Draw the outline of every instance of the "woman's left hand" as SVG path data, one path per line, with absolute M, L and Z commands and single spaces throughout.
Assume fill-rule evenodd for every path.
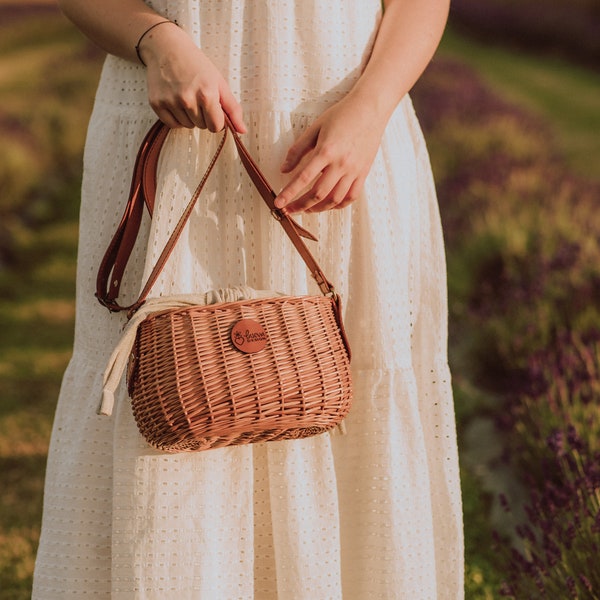
M 291 173 L 292 177 L 276 198 L 275 205 L 287 212 L 318 212 L 345 207 L 358 198 L 378 150 L 387 119 L 377 112 L 372 99 L 359 98 L 352 93 L 324 112 L 298 139 L 291 147 L 281 168 L 282 173 Z

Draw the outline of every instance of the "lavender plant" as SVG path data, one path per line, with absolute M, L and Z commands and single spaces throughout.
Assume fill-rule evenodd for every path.
M 507 558 L 508 574 L 500 590 L 501 595 L 520 600 L 533 598 L 593 600 L 600 598 L 600 572 L 598 561 L 600 546 L 600 452 L 593 452 L 588 445 L 577 433 L 573 424 L 565 428 L 554 430 L 547 440 L 547 455 L 542 464 L 542 470 L 550 476 L 541 487 L 534 480 L 529 504 L 526 507 L 527 523 L 518 525 L 516 531 L 521 542 L 521 549 L 510 548 L 497 537 L 497 543 Z M 504 499 L 506 510 L 511 509 Z
M 533 355 L 530 360 L 526 386 L 521 394 L 515 394 L 507 405 L 508 409 L 499 421 L 506 436 L 509 460 L 530 490 L 529 502 L 525 508 L 527 521 L 515 527 L 521 547 L 515 548 L 496 540 L 507 561 L 507 577 L 500 590 L 501 594 L 512 598 L 589 599 L 600 598 L 600 570 L 597 557 L 600 545 L 600 418 L 598 407 L 600 396 L 600 331 L 592 330 L 582 334 L 567 331 L 558 337 L 552 346 Z M 511 511 L 506 498 L 500 498 L 506 510 Z
M 562 482 L 563 470 L 551 468 L 552 463 L 544 469 L 532 469 L 532 465 L 540 465 L 547 462 L 549 452 L 552 459 L 556 455 L 564 456 L 564 446 L 570 441 L 590 453 L 600 452 L 600 411 L 598 405 L 600 401 L 600 330 L 593 329 L 585 333 L 564 332 L 556 337 L 552 344 L 533 355 L 530 359 L 523 389 L 511 397 L 506 404 L 507 409 L 497 416 L 498 425 L 506 437 L 509 460 L 519 473 L 527 475 L 530 484 L 541 488 L 550 480 L 557 484 Z M 566 430 L 565 423 L 571 423 Z
M 600 214 L 597 210 L 598 185 L 572 177 L 553 153 L 546 130 L 531 116 L 495 98 L 460 65 L 448 62 L 433 64 L 428 74 L 438 93 L 433 94 L 423 87 L 415 89 L 423 124 L 428 130 L 448 248 L 452 355 L 469 386 L 486 392 L 488 400 L 479 402 L 479 411 L 495 417 L 502 432 L 506 455 L 516 478 L 524 482 L 530 492 L 524 520 L 517 516 L 517 548 L 504 541 L 500 546 L 505 560 L 496 562 L 506 575 L 501 594 L 520 600 L 543 598 L 558 600 L 565 598 L 600 599 L 600 561 L 596 558 L 600 541 L 600 410 Z

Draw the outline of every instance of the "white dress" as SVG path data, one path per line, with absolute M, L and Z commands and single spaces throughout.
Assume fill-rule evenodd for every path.
M 445 262 L 438 209 L 425 145 L 408 96 L 404 98 L 391 118 L 362 197 L 347 209 L 303 217 L 303 224 L 320 239 L 312 248 L 344 300 L 346 325 L 352 347 L 355 399 L 344 436 L 326 434 L 300 441 L 276 442 L 168 456 L 148 448 L 135 427 L 124 386 L 120 387 L 113 417 L 97 416 L 104 366 L 120 335 L 125 318 L 100 306 L 94 296 L 97 266 L 122 214 L 138 145 L 155 118 L 147 103 L 144 67 L 109 56 L 103 70 L 85 149 L 79 251 L 75 347 L 58 403 L 48 462 L 42 532 L 34 579 L 33 599 L 212 600 L 248 599 L 269 600 L 385 599 L 436 600 L 463 598 L 463 559 L 461 505 L 455 424 L 446 351 L 447 325 Z M 290 143 L 320 113 L 345 95 L 366 63 L 381 16 L 381 0 L 154 0 L 154 9 L 183 26 L 218 66 L 244 108 L 249 131 L 244 141 L 276 189 L 284 183 L 278 167 Z M 230 140 L 179 244 L 154 289 L 153 295 L 195 292 L 241 284 L 293 294 L 318 293 L 298 255 L 249 183 Z M 160 185 L 154 222 L 144 221 L 144 235 L 131 260 L 122 289 L 124 300 L 132 299 L 151 268 L 219 137 L 205 132 L 178 130 L 169 137 L 159 165 Z

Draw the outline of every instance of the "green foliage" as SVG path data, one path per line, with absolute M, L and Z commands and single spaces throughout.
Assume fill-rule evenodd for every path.
M 518 173 L 507 182 L 509 189 L 488 189 L 486 205 L 479 193 L 480 212 L 471 221 L 471 231 L 465 236 L 452 261 L 452 267 L 462 271 L 466 262 L 471 268 L 469 282 L 462 273 L 461 280 L 472 316 L 479 322 L 481 338 L 472 349 L 473 355 L 492 350 L 498 375 L 507 376 L 524 368 L 532 353 L 549 345 L 558 331 L 583 325 L 600 325 L 600 314 L 594 308 L 600 295 L 600 247 L 598 241 L 600 230 L 600 216 L 595 209 L 596 192 L 561 183 L 550 171 Z M 470 185 L 465 193 L 472 193 Z
M 28 230 L 35 231 L 40 225 L 56 219 L 72 217 L 77 215 L 83 139 L 99 68 L 100 56 L 58 12 L 47 16 L 26 19 L 2 28 L 0 43 L 0 132 L 3 142 L 0 152 L 0 266 L 14 263 L 22 233 Z
M 438 60 L 413 94 L 430 142 L 448 248 L 451 325 L 451 351 L 462 455 L 468 586 L 477 585 L 472 576 L 495 587 L 499 578 L 509 578 L 502 591 L 518 598 L 594 597 L 589 590 L 596 589 L 595 567 L 584 557 L 595 556 L 600 545 L 597 508 L 600 492 L 594 457 L 600 426 L 597 415 L 600 386 L 597 342 L 589 342 L 600 328 L 600 217 L 597 210 L 600 184 L 581 181 L 566 169 L 555 150 L 553 132 L 536 117 L 500 99 L 460 64 Z M 517 529 L 518 547 L 527 547 L 527 556 L 510 547 L 509 519 L 497 520 L 496 502 L 474 506 L 472 489 L 481 486 L 513 496 L 512 482 L 500 479 L 502 455 L 508 461 L 514 478 L 519 478 L 529 494 L 528 522 Z M 503 533 L 495 563 L 487 560 L 492 518 Z M 479 439 L 467 435 L 484 419 L 501 425 L 495 436 Z M 561 435 L 577 441 L 578 447 L 558 457 L 556 447 Z M 590 77 L 586 96 L 597 98 L 598 88 Z M 485 459 L 486 447 L 499 441 L 500 449 Z M 534 538 L 527 532 L 541 528 L 547 533 Z M 576 499 L 554 509 L 558 498 Z M 484 597 L 486 592 L 474 587 L 473 597 Z M 560 523 L 579 523 L 566 531 Z M 545 515 L 545 521 L 536 521 L 536 515 Z M 515 500 L 521 514 L 521 497 Z M 491 564 L 491 577 L 484 569 Z
M 20 236 L 20 249 L 15 271 L 0 272 L 0 288 L 3 292 L 0 304 L 0 461 L 0 479 L 2 487 L 0 499 L 0 597 L 24 600 L 30 597 L 34 559 L 39 537 L 45 464 L 51 425 L 61 378 L 70 356 L 74 321 L 75 250 L 77 239 L 77 225 L 73 221 L 56 225 L 47 225 L 37 232 L 26 232 Z
M 600 325 L 600 312 L 595 309 L 600 298 L 600 217 L 596 207 L 600 185 L 581 181 L 571 175 L 553 153 L 551 135 L 537 120 L 490 95 L 489 90 L 469 77 L 465 69 L 452 63 L 433 64 L 428 73 L 430 83 L 443 87 L 435 95 L 421 95 L 421 87 L 414 91 L 427 130 L 434 169 L 436 174 L 447 242 L 452 317 L 476 322 L 476 335 L 471 336 L 469 355 L 480 385 L 497 386 L 504 380 L 506 388 L 525 366 L 530 355 L 549 344 L 557 332 L 567 328 Z
M 467 599 L 490 600 L 495 597 L 495 592 L 501 584 L 501 579 L 497 569 L 494 544 L 489 525 L 489 515 L 491 510 L 492 500 L 490 494 L 481 492 L 481 484 L 471 469 L 461 468 L 461 482 L 463 497 L 463 512 L 470 521 L 466 524 L 468 534 L 465 539 L 465 553 L 468 558 L 465 568 L 465 595 Z
M 23 19 L 0 25 L 0 213 L 0 475 L 2 490 L 0 497 L 0 597 L 7 600 L 26 600 L 31 595 L 31 579 L 39 534 L 44 473 L 50 429 L 61 378 L 70 355 L 74 317 L 74 286 L 77 227 L 74 217 L 78 210 L 82 146 L 101 58 L 57 12 L 44 16 Z
M 489 40 L 479 41 L 458 35 L 451 26 L 447 31 L 442 42 L 442 54 L 475 68 L 485 83 L 492 87 L 496 96 L 528 110 L 530 121 L 543 122 L 546 135 L 551 135 L 551 145 L 541 149 L 544 156 L 551 149 L 565 159 L 572 171 L 590 180 L 600 181 L 600 171 L 594 158 L 600 156 L 600 136 L 596 135 L 600 128 L 600 112 L 598 108 L 598 89 L 600 85 L 600 74 L 562 59 L 525 54 L 514 49 L 492 44 Z M 471 108 L 478 114 L 478 107 L 471 104 Z M 460 94 L 468 101 L 467 93 Z
M 541 53 L 562 55 L 573 61 L 578 61 L 597 69 L 600 56 L 600 42 L 597 23 L 600 16 L 600 4 L 595 0 L 502 0 L 453 0 L 451 7 L 451 20 L 471 35 L 476 35 L 487 41 L 491 40 Z

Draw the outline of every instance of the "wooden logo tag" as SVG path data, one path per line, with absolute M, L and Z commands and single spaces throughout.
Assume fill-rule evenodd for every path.
M 261 324 L 251 319 L 242 319 L 234 324 L 231 331 L 231 340 L 235 347 L 242 352 L 249 354 L 259 352 L 265 347 L 268 340 L 267 334 Z

